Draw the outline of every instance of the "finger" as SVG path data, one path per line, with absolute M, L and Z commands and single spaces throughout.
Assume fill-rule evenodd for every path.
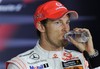
M 69 37 L 70 42 L 76 46 L 77 46 L 78 42 L 73 39 L 73 38 L 69 36 L 68 39 Z
M 85 44 L 81 43 L 78 42 L 73 39 L 74 38 L 69 37 L 71 43 L 75 45 L 73 46 L 76 46 L 82 53 L 85 49 Z
M 73 30 L 77 32 L 87 32 L 87 33 L 89 36 L 89 38 L 92 38 L 92 36 L 89 30 L 90 29 L 84 28 L 74 28 Z
M 82 32 L 82 28 L 74 28 L 73 30 L 76 32 Z
M 87 32 L 89 36 L 89 38 L 92 38 L 92 36 L 89 30 L 90 29 L 83 28 L 83 31 Z

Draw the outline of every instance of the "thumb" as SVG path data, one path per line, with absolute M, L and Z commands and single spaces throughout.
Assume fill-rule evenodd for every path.
M 78 42 L 74 40 L 71 36 L 68 36 L 70 42 L 76 46 L 78 45 Z
M 69 35 L 69 39 L 72 44 L 74 44 L 74 46 L 76 46 L 82 53 L 85 49 L 85 45 L 82 43 L 80 43 L 76 41 L 71 37 Z

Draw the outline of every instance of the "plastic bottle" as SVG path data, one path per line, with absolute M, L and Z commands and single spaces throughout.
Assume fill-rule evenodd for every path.
M 88 41 L 89 37 L 88 33 L 86 32 L 80 32 L 82 31 L 76 32 L 72 30 L 73 31 L 70 31 L 64 35 L 64 38 L 68 40 L 69 41 L 70 41 L 68 37 L 69 36 L 70 36 L 75 40 L 78 42 L 83 42 L 84 43 Z

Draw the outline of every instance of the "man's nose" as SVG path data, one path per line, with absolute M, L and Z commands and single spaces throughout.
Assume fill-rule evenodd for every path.
M 70 28 L 69 25 L 70 24 L 63 24 L 63 30 L 66 32 L 68 32 Z

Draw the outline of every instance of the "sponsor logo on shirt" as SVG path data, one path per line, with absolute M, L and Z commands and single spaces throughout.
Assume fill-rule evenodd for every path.
M 63 68 L 66 69 L 83 69 L 83 66 L 73 66 L 75 67 Z
M 57 54 L 55 54 L 54 53 L 53 58 L 58 58 Z
M 64 62 L 62 62 L 62 64 L 64 68 L 65 69 L 83 69 L 83 67 L 81 62 L 78 58 L 78 60 L 71 60 Z
M 34 54 L 31 54 L 29 58 L 36 60 L 37 60 L 41 57 L 36 53 L 32 53 Z
M 49 67 L 48 63 L 43 64 L 38 66 L 29 66 L 30 69 L 44 69 Z
M 62 60 L 66 61 L 64 60 L 70 60 L 72 58 L 72 54 L 69 52 L 64 52 L 63 55 Z
M 32 62 L 26 62 L 29 64 L 33 64 L 44 63 L 42 62 L 46 63 L 48 61 L 44 59 L 45 60 L 39 60 Z

